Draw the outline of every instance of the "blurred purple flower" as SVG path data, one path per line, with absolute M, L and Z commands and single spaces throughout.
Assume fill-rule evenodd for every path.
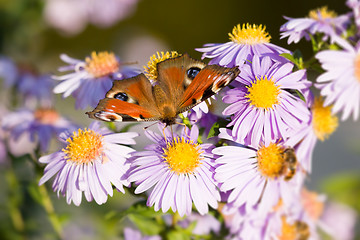
M 183 228 L 188 228 L 191 223 L 196 222 L 196 226 L 195 227 L 192 231 L 193 234 L 198 235 L 204 235 L 211 234 L 211 232 L 217 234 L 220 232 L 221 224 L 217 218 L 210 214 L 204 215 L 200 215 L 196 213 L 192 213 L 184 219 L 178 222 L 178 226 L 179 225 Z
M 123 66 L 118 57 L 116 57 L 113 53 L 103 52 L 95 53 L 97 52 L 92 52 L 91 57 L 87 57 L 84 61 L 71 58 L 64 54 L 59 57 L 69 65 L 59 68 L 59 72 L 70 71 L 75 71 L 61 76 L 54 76 L 53 79 L 62 81 L 54 88 L 54 93 L 63 93 L 63 97 L 66 98 L 72 94 L 76 100 L 76 108 L 80 108 L 83 109 L 89 105 L 92 107 L 96 107 L 100 99 L 104 98 L 107 91 L 111 88 L 113 80 L 119 80 L 137 75 L 139 71 L 131 67 Z
M 254 24 L 253 25 L 247 24 L 242 26 L 238 24 L 229 35 L 231 41 L 223 44 L 205 44 L 203 48 L 197 48 L 196 50 L 203 53 L 202 58 L 210 58 L 209 64 L 217 64 L 221 66 L 229 67 L 240 66 L 240 69 L 247 61 L 251 61 L 254 55 L 260 58 L 268 56 L 274 61 L 279 61 L 283 62 L 287 61 L 285 58 L 278 56 L 283 53 L 290 53 L 290 51 L 270 43 L 270 37 L 262 25 L 258 26 Z
M 254 56 L 251 63 L 245 64 L 237 80 L 240 84 L 233 89 L 228 90 L 223 98 L 224 102 L 230 104 L 223 112 L 224 115 L 231 115 L 231 121 L 228 127 L 233 126 L 231 135 L 241 144 L 257 146 L 262 141 L 266 145 L 272 140 L 281 138 L 286 140 L 289 136 L 289 131 L 293 129 L 297 129 L 301 127 L 302 122 L 307 122 L 310 117 L 310 113 L 304 101 L 289 92 L 289 90 L 304 92 L 310 87 L 311 83 L 306 78 L 306 74 L 305 70 L 300 70 L 293 72 L 294 65 L 290 63 L 281 64 L 279 63 L 273 63 L 269 57 L 264 57 L 260 60 L 258 56 Z
M 99 27 L 109 27 L 119 21 L 131 15 L 134 11 L 138 0 L 104 0 L 100 1 L 94 0 L 47 0 L 44 9 L 44 17 L 48 24 L 58 29 L 67 34 L 72 35 L 79 33 L 85 28 L 88 23 L 91 23 Z
M 357 212 L 349 206 L 340 203 L 332 202 L 328 202 L 325 207 L 324 213 L 321 217 L 322 226 L 324 231 L 330 235 L 333 239 L 338 240 L 349 240 L 354 239 L 355 234 L 355 230 L 357 218 Z
M 350 21 L 349 15 L 345 15 L 337 16 L 334 11 L 329 11 L 326 7 L 322 7 L 309 12 L 309 17 L 301 18 L 293 18 L 285 17 L 285 19 L 289 21 L 280 27 L 281 35 L 281 39 L 288 37 L 287 43 L 289 44 L 293 42 L 298 43 L 301 38 L 305 37 L 306 40 L 310 40 L 310 35 L 314 35 L 317 33 L 324 33 L 323 41 L 325 41 L 330 37 L 332 43 L 335 39 L 334 38 L 346 32 L 346 28 Z
M 14 86 L 16 83 L 18 75 L 19 74 L 18 71 L 16 64 L 10 59 L 4 56 L 0 56 L 0 78 L 3 78 L 4 80 L 4 86 L 8 88 Z
M 163 130 L 167 139 L 151 131 L 146 131 L 147 138 L 156 143 L 144 147 L 148 151 L 137 152 L 133 153 L 132 169 L 129 175 L 129 180 L 136 183 L 138 185 L 135 191 L 136 194 L 144 192 L 153 187 L 147 201 L 148 206 L 154 205 L 155 212 L 160 209 L 164 212 L 168 211 L 170 207 L 175 213 L 177 210 L 180 216 L 191 214 L 193 202 L 200 215 L 205 215 L 208 211 L 208 205 L 216 209 L 220 198 L 216 183 L 213 177 L 213 155 L 211 151 L 213 147 L 211 144 L 198 144 L 197 140 L 199 133 L 197 126 L 193 125 L 191 129 L 186 128 L 182 128 L 180 136 L 174 133 L 174 137 L 167 128 Z
M 360 41 L 355 48 L 346 42 L 343 42 L 342 46 L 346 50 L 329 50 L 321 51 L 315 55 L 325 72 L 318 77 L 316 81 L 320 84 L 314 85 L 321 90 L 321 95 L 325 97 L 324 106 L 329 106 L 330 104 L 334 104 L 332 110 L 333 114 L 343 111 L 341 120 L 345 121 L 352 113 L 354 122 L 358 119 L 359 115 L 360 101 Z
M 61 141 L 67 145 L 59 151 L 40 158 L 39 162 L 47 164 L 45 168 L 43 177 L 39 180 L 39 185 L 43 184 L 56 174 L 53 184 L 53 190 L 65 196 L 68 204 L 72 202 L 77 206 L 81 203 L 83 191 L 87 201 L 95 200 L 97 204 L 104 204 L 107 200 L 107 195 L 113 196 L 113 191 L 112 184 L 120 191 L 124 193 L 123 185 L 127 186 L 130 184 L 124 176 L 130 165 L 126 163 L 126 159 L 134 149 L 119 144 L 136 144 L 133 138 L 139 135 L 133 132 L 111 134 L 107 128 L 100 128 L 100 122 L 94 122 L 87 129 L 75 131 L 71 134 L 68 132 L 63 132 L 60 136 Z
M 37 142 L 40 146 L 40 150 L 44 152 L 48 151 L 51 139 L 55 134 L 56 136 L 60 133 L 67 130 L 71 131 L 75 129 L 76 125 L 59 115 L 55 110 L 51 109 L 39 109 L 32 111 L 27 109 L 23 109 L 18 111 L 10 113 L 3 117 L 2 122 L 2 126 L 5 131 L 9 131 L 10 137 L 16 142 L 19 138 L 19 137 L 27 133 L 28 133 L 30 137 L 29 142 Z
M 30 73 L 23 73 L 19 82 L 18 89 L 20 93 L 21 93 L 23 97 L 24 105 L 30 108 L 33 108 L 37 106 L 37 103 L 39 103 L 39 106 L 48 108 L 52 107 L 53 103 L 53 95 L 52 90 L 54 86 L 54 82 L 50 75 L 39 75 L 37 76 Z
M 124 240 L 161 240 L 161 237 L 156 235 L 154 236 L 142 236 L 140 231 L 138 231 L 128 227 L 127 226 L 124 230 Z

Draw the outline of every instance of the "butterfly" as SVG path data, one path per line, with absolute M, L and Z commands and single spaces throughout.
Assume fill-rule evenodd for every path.
M 184 54 L 178 57 L 168 59 L 158 63 L 157 68 L 158 76 L 155 84 L 151 84 L 150 80 L 142 73 L 134 77 L 122 80 L 115 80 L 112 87 L 107 93 L 104 99 L 100 100 L 96 108 L 93 111 L 85 113 L 91 118 L 106 121 L 154 121 L 159 120 L 167 126 L 175 124 L 175 120 L 178 114 L 185 112 L 197 105 L 218 92 L 236 78 L 241 71 L 236 67 L 230 68 L 223 67 L 216 65 L 208 65 L 198 60 L 193 59 L 188 54 Z

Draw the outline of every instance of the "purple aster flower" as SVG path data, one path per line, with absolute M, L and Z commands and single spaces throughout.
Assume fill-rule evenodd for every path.
M 358 0 L 347 0 L 346 3 L 347 6 L 353 10 L 353 15 L 355 23 L 359 31 L 360 29 L 360 1 Z
M 126 18 L 134 12 L 138 0 L 105 0 L 101 1 L 91 0 L 80 0 L 76 1 L 68 0 L 47 0 L 44 9 L 44 18 L 46 19 L 47 23 L 60 30 L 70 35 L 79 33 L 85 28 L 88 22 L 100 27 L 109 27 L 122 19 Z
M 212 232 L 216 234 L 220 233 L 221 224 L 213 215 L 209 214 L 204 215 L 200 215 L 197 213 L 192 213 L 184 219 L 178 222 L 177 224 L 181 226 L 183 228 L 188 228 L 191 223 L 196 222 L 196 226 L 193 228 L 192 233 L 196 235 L 206 235 L 211 233 Z
M 315 99 L 311 99 L 307 100 L 307 103 L 310 103 L 309 106 L 311 110 L 311 117 L 307 123 L 305 122 L 301 128 L 296 130 L 292 133 L 287 141 L 287 144 L 295 148 L 298 161 L 301 162 L 302 167 L 308 172 L 311 172 L 313 151 L 315 147 L 317 140 L 323 141 L 327 139 L 336 129 L 338 125 L 338 118 L 332 114 L 331 110 L 331 106 L 323 106 L 324 100 L 320 97 L 316 97 Z
M 213 153 L 220 156 L 216 161 L 217 165 L 215 172 L 215 179 L 219 182 L 221 191 L 232 191 L 228 198 L 228 207 L 238 208 L 245 204 L 245 209 L 247 213 L 251 212 L 255 207 L 262 215 L 266 213 L 278 203 L 281 198 L 285 205 L 291 204 L 298 194 L 303 183 L 304 176 L 298 169 L 300 168 L 297 162 L 293 162 L 291 158 L 287 158 L 288 150 L 288 146 L 283 142 L 278 141 L 272 142 L 267 145 L 258 145 L 253 147 L 233 146 L 225 146 L 214 148 Z M 219 137 L 232 140 L 230 136 L 224 136 L 227 134 L 221 133 Z
M 68 204 L 72 202 L 77 206 L 81 203 L 83 191 L 87 201 L 95 200 L 97 204 L 104 204 L 107 200 L 107 195 L 113 196 L 113 191 L 112 184 L 120 191 L 124 193 L 123 185 L 127 186 L 130 184 L 124 176 L 126 172 L 129 168 L 129 164 L 126 163 L 126 159 L 133 149 L 119 144 L 135 144 L 134 137 L 139 135 L 133 132 L 121 133 L 112 133 L 106 128 L 100 128 L 100 122 L 94 122 L 87 129 L 75 131 L 71 134 L 67 132 L 60 133 L 60 138 L 67 146 L 59 151 L 40 158 L 39 162 L 47 164 L 45 168 L 43 177 L 39 180 L 39 185 L 43 184 L 56 174 L 53 184 L 53 190 L 65 196 Z
M 27 133 L 30 135 L 30 142 L 38 142 L 40 146 L 40 150 L 44 152 L 48 151 L 49 145 L 53 135 L 57 135 L 62 132 L 68 130 L 74 130 L 77 126 L 68 120 L 59 115 L 55 110 L 51 109 L 40 109 L 33 111 L 27 109 L 23 109 L 12 113 L 10 113 L 3 117 L 2 121 L 2 125 L 5 130 L 10 132 L 11 137 L 16 141 L 20 138 L 19 137 Z
M 325 97 L 324 106 L 327 106 L 333 104 L 332 112 L 335 114 L 343 110 L 341 121 L 345 121 L 352 113 L 355 122 L 359 117 L 360 99 L 360 41 L 355 48 L 348 43 L 343 41 L 345 50 L 329 50 L 321 51 L 315 55 L 321 64 L 322 68 L 326 71 L 317 78 L 318 84 L 315 86 L 321 89 L 321 95 Z
M 261 58 L 268 55 L 273 61 L 279 61 L 283 62 L 287 60 L 279 55 L 283 53 L 290 53 L 290 51 L 269 42 L 271 38 L 262 25 L 258 26 L 254 24 L 253 25 L 247 24 L 242 26 L 238 24 L 229 35 L 231 41 L 223 44 L 205 44 L 203 48 L 197 48 L 196 50 L 203 53 L 202 58 L 211 58 L 208 64 L 216 64 L 228 67 L 241 66 L 246 63 L 247 60 L 251 61 L 251 60 L 255 55 Z
M 207 137 L 211 128 L 215 122 L 220 118 L 216 115 L 211 112 L 209 108 L 211 107 L 211 102 L 205 101 L 204 101 L 190 110 L 189 112 L 184 112 L 183 115 L 188 118 L 191 124 L 197 123 L 200 127 L 200 128 L 204 128 L 204 136 Z
M 127 226 L 124 230 L 124 240 L 161 240 L 161 237 L 156 235 L 154 236 L 142 236 L 141 232 L 128 227 Z
M 83 109 L 89 105 L 93 107 L 96 107 L 100 99 L 104 98 L 107 91 L 111 88 L 113 80 L 119 80 L 137 75 L 139 72 L 133 68 L 122 66 L 121 62 L 113 53 L 103 52 L 95 53 L 97 52 L 92 52 L 91 57 L 87 57 L 84 61 L 71 58 L 64 54 L 59 57 L 70 65 L 59 68 L 59 72 L 70 71 L 74 71 L 74 72 L 59 76 L 54 76 L 53 79 L 62 81 L 54 89 L 54 93 L 63 93 L 63 97 L 65 98 L 72 95 L 76 98 L 76 108 L 80 108 Z
M 53 104 L 53 97 L 52 90 L 54 86 L 54 83 L 50 75 L 36 75 L 29 72 L 24 72 L 21 76 L 18 86 L 19 91 L 22 95 L 25 106 L 32 108 L 36 107 L 38 102 L 41 107 L 45 107 L 50 108 Z
M 151 188 L 147 202 L 148 206 L 154 206 L 155 212 L 160 209 L 164 212 L 168 211 L 170 207 L 175 213 L 177 210 L 180 216 L 191 214 L 193 202 L 200 215 L 208 213 L 208 205 L 214 208 L 217 208 L 220 197 L 215 180 L 213 179 L 214 167 L 213 155 L 211 151 L 213 147 L 211 144 L 198 144 L 197 140 L 199 133 L 197 126 L 193 125 L 191 129 L 183 128 L 180 135 L 174 134 L 174 137 L 167 128 L 163 130 L 166 138 L 151 131 L 146 131 L 147 138 L 156 143 L 145 147 L 146 151 L 138 152 L 133 153 L 132 170 L 129 174 L 129 180 L 136 183 L 138 185 L 135 191 L 136 194 L 149 190 Z
M 0 78 L 3 78 L 5 87 L 11 87 L 15 85 L 17 80 L 18 74 L 19 74 L 18 71 L 16 64 L 10 59 L 4 56 L 0 56 Z
M 281 35 L 281 39 L 284 38 L 289 37 L 287 43 L 289 44 L 293 42 L 296 43 L 302 38 L 305 37 L 306 40 L 311 40 L 309 35 L 313 35 L 317 33 L 324 33 L 323 41 L 326 41 L 330 36 L 332 43 L 335 39 L 333 38 L 339 36 L 346 31 L 346 27 L 350 22 L 349 16 L 345 15 L 337 16 L 334 11 L 329 11 L 326 6 L 321 8 L 316 9 L 309 12 L 309 17 L 301 18 L 293 18 L 285 17 L 285 19 L 289 21 L 280 27 Z
M 335 239 L 342 240 L 349 240 L 354 239 L 356 223 L 358 217 L 356 211 L 348 206 L 340 203 L 332 202 L 328 202 L 325 207 L 323 214 L 321 217 L 321 221 L 325 231 L 331 236 Z
M 228 127 L 233 126 L 232 131 L 232 135 L 238 143 L 249 145 L 257 145 L 262 141 L 266 145 L 273 139 L 287 139 L 289 136 L 289 131 L 293 129 L 300 129 L 302 122 L 308 122 L 310 114 L 305 102 L 298 97 L 290 93 L 289 90 L 303 92 L 307 90 L 311 84 L 306 78 L 306 70 L 292 71 L 294 65 L 291 63 L 279 64 L 281 63 L 273 63 L 269 57 L 265 57 L 260 60 L 258 56 L 254 56 L 251 63 L 245 64 L 237 80 L 240 84 L 236 87 L 227 91 L 223 99 L 224 102 L 230 104 L 223 112 L 224 115 L 231 115 L 231 121 Z

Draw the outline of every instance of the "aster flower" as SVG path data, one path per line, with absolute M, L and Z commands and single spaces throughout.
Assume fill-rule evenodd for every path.
M 356 25 L 359 30 L 360 28 L 360 1 L 358 0 L 347 0 L 346 3 L 347 6 L 353 10 L 353 17 Z
M 156 235 L 154 236 L 142 236 L 141 232 L 128 227 L 127 226 L 124 230 L 124 240 L 161 240 L 161 237 Z
M 221 224 L 213 215 L 209 214 L 204 215 L 200 215 L 196 213 L 192 213 L 184 219 L 178 222 L 177 224 L 181 226 L 183 228 L 188 228 L 191 223 L 196 222 L 196 225 L 192 231 L 193 234 L 198 235 L 205 235 L 209 234 L 213 231 L 216 235 L 220 232 Z
M 231 191 L 227 201 L 228 205 L 225 211 L 230 213 L 228 207 L 237 208 L 245 205 L 246 212 L 250 212 L 255 208 L 263 215 L 272 208 L 282 199 L 285 205 L 289 205 L 298 194 L 304 179 L 304 175 L 299 172 L 299 164 L 296 162 L 291 163 L 287 157 L 288 146 L 283 142 L 277 141 L 272 142 L 267 145 L 261 144 L 252 147 L 236 146 L 223 146 L 215 148 L 212 152 L 220 157 L 216 160 L 217 166 L 215 170 L 215 179 L 219 182 L 221 191 Z M 219 137 L 231 140 L 231 137 L 222 132 Z
M 37 105 L 37 101 L 41 107 L 51 107 L 53 102 L 53 96 L 52 91 L 54 84 L 53 80 L 52 80 L 50 75 L 36 75 L 29 72 L 22 73 L 22 75 L 18 85 L 18 90 L 22 95 L 25 106 L 33 108 Z
M 314 85 L 321 90 L 321 95 L 325 97 L 324 106 L 328 106 L 333 103 L 332 113 L 334 114 L 343 111 L 341 120 L 344 121 L 352 114 L 355 122 L 359 118 L 360 99 L 360 43 L 358 43 L 356 47 L 352 47 L 349 43 L 344 43 L 345 50 L 329 50 L 321 51 L 315 55 L 325 72 L 318 77 L 316 81 L 320 84 Z
M 338 118 L 332 114 L 331 110 L 332 106 L 323 106 L 324 102 L 321 97 L 317 97 L 313 100 L 306 101 L 309 103 L 310 102 L 311 113 L 311 117 L 308 122 L 303 124 L 301 128 L 296 130 L 292 133 L 287 141 L 287 145 L 294 147 L 296 150 L 296 154 L 299 162 L 301 162 L 303 167 L 307 172 L 311 172 L 313 151 L 315 147 L 317 140 L 323 141 L 327 139 L 336 129 L 338 125 Z
M 59 68 L 59 72 L 70 71 L 74 71 L 74 72 L 59 76 L 54 76 L 53 79 L 62 81 L 54 88 L 54 93 L 63 93 L 63 97 L 65 98 L 72 95 L 76 98 L 76 108 L 84 109 L 88 105 L 95 107 L 97 106 L 99 100 L 105 97 L 106 92 L 111 88 L 113 80 L 119 80 L 137 75 L 138 71 L 132 68 L 123 66 L 118 58 L 113 53 L 103 52 L 95 53 L 97 52 L 92 52 L 91 57 L 87 57 L 84 61 L 71 58 L 63 53 L 60 58 L 70 65 Z
M 335 239 L 342 240 L 349 240 L 354 239 L 356 223 L 357 219 L 357 214 L 355 210 L 348 206 L 340 203 L 334 202 L 328 202 L 325 206 L 324 211 L 321 217 L 321 221 L 325 227 L 327 233 Z
M 80 33 L 86 26 L 88 22 L 100 27 L 108 27 L 125 18 L 132 14 L 135 9 L 138 0 L 106 0 L 102 1 L 90 0 L 81 0 L 77 1 L 67 0 L 47 0 L 44 9 L 44 17 L 48 24 L 70 35 Z
M 324 42 L 330 37 L 333 42 L 335 37 L 339 36 L 346 31 L 346 26 L 350 23 L 348 15 L 344 15 L 338 16 L 334 11 L 330 11 L 325 7 L 324 7 L 309 11 L 309 16 L 304 18 L 293 18 L 285 17 L 285 19 L 289 21 L 280 27 L 281 35 L 281 39 L 288 37 L 287 43 L 289 44 L 293 42 L 296 43 L 302 38 L 305 37 L 306 40 L 311 40 L 309 35 L 313 35 L 317 33 L 324 33 L 323 40 Z
M 244 64 L 241 72 L 236 80 L 241 84 L 235 88 L 227 91 L 223 99 L 224 102 L 230 104 L 223 112 L 224 115 L 231 115 L 231 121 L 228 127 L 233 126 L 231 135 L 235 138 L 238 143 L 248 145 L 257 145 L 262 141 L 266 145 L 273 139 L 287 139 L 289 136 L 289 131 L 293 129 L 297 129 L 301 127 L 302 122 L 307 122 L 310 116 L 310 113 L 304 101 L 289 92 L 289 90 L 303 92 L 307 90 L 311 84 L 306 78 L 306 74 L 305 70 L 300 70 L 292 72 L 294 65 L 291 63 L 282 64 L 278 63 L 273 64 L 269 57 L 264 57 L 260 60 L 258 56 L 254 56 L 251 63 Z
M 138 152 L 133 153 L 132 169 L 129 175 L 129 180 L 136 183 L 138 185 L 135 191 L 136 195 L 152 188 L 147 201 L 148 206 L 154 206 L 155 211 L 162 209 L 163 212 L 169 211 L 170 206 L 175 213 L 177 210 L 180 216 L 191 214 L 193 202 L 200 215 L 208 213 L 208 205 L 216 209 L 220 198 L 216 183 L 213 178 L 213 173 L 214 169 L 213 164 L 213 155 L 211 152 L 212 144 L 198 144 L 197 141 L 199 130 L 195 124 L 190 131 L 188 128 L 182 129 L 180 135 L 174 134 L 174 139 L 168 129 L 163 130 L 167 139 L 151 131 L 146 131 L 147 138 L 156 143 L 145 147 L 146 151 Z
M 2 126 L 5 131 L 9 131 L 11 136 L 16 142 L 23 134 L 29 134 L 30 136 L 29 141 L 34 142 L 38 142 L 40 146 L 40 150 L 43 152 L 47 152 L 51 140 L 54 135 L 57 135 L 64 131 L 69 130 L 75 129 L 76 125 L 72 123 L 68 120 L 59 115 L 55 110 L 51 109 L 40 108 L 34 111 L 24 109 L 11 113 L 10 113 L 3 117 L 2 122 Z
M 279 61 L 283 62 L 287 60 L 279 55 L 283 53 L 291 53 L 287 50 L 269 42 L 271 38 L 265 30 L 265 26 L 260 25 L 258 26 L 254 24 L 253 25 L 247 24 L 242 26 L 238 24 L 229 35 L 231 41 L 223 44 L 205 44 L 203 48 L 197 48 L 196 50 L 203 53 L 202 58 L 210 58 L 209 64 L 216 64 L 227 67 L 241 66 L 246 63 L 247 60 L 251 60 L 255 55 L 261 58 L 268 55 L 273 61 Z
M 4 56 L 0 56 L 0 78 L 3 78 L 5 87 L 11 87 L 15 85 L 16 83 L 17 78 L 18 74 L 18 70 L 16 64 L 9 58 Z
M 113 196 L 113 191 L 112 184 L 120 191 L 124 193 L 123 185 L 127 186 L 130 184 L 124 176 L 129 167 L 126 161 L 128 154 L 134 150 L 127 146 L 119 145 L 122 144 L 135 144 L 134 138 L 139 134 L 131 132 L 112 134 L 107 128 L 100 128 L 100 122 L 94 122 L 87 129 L 75 131 L 71 134 L 68 132 L 64 132 L 60 135 L 60 139 L 67 145 L 59 151 L 40 158 L 39 162 L 46 164 L 43 177 L 39 180 L 39 185 L 43 184 L 56 174 L 53 184 L 53 190 L 62 195 L 65 196 L 68 204 L 72 202 L 77 206 L 81 203 L 83 191 L 87 201 L 91 201 L 94 199 L 97 204 L 104 204 L 107 200 L 107 195 Z

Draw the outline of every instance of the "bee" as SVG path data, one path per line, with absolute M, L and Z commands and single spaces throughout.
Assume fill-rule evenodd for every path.
M 285 182 L 286 181 L 288 181 L 292 179 L 296 172 L 297 162 L 297 160 L 294 148 L 290 147 L 289 147 L 285 149 L 282 154 L 283 156 L 284 162 L 283 173 Z
M 297 234 L 297 238 L 295 239 L 301 240 L 305 240 L 309 239 L 310 233 L 309 226 L 304 222 L 300 221 L 296 221 L 295 224 Z

